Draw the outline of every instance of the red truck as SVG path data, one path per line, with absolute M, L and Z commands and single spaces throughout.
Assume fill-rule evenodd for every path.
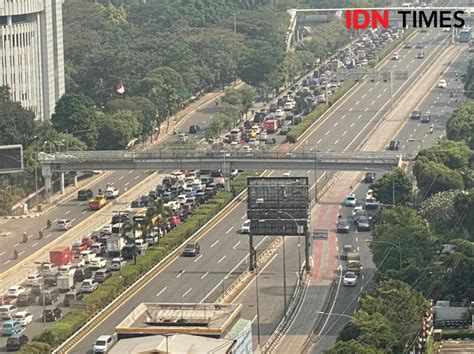
M 59 266 L 65 265 L 71 262 L 72 257 L 72 253 L 71 249 L 67 246 L 59 246 L 50 251 L 50 263 Z
M 278 129 L 278 124 L 279 124 L 278 120 L 268 120 L 264 122 L 264 127 L 267 133 L 275 133 Z

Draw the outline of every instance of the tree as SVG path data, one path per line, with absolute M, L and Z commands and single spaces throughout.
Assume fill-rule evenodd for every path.
M 375 181 L 371 186 L 374 191 L 374 195 L 382 204 L 391 204 L 400 205 L 407 204 L 411 200 L 412 194 L 412 183 L 406 172 L 399 168 L 395 168 L 392 172 L 384 174 L 381 178 Z
M 377 349 L 370 344 L 366 343 L 362 343 L 356 340 L 352 340 L 348 341 L 338 341 L 334 347 L 324 353 L 329 354 L 358 354 L 362 353 L 369 354 L 381 354 L 386 353 L 382 350 Z
M 439 236 L 444 235 L 445 242 L 449 242 L 449 237 L 458 226 L 459 222 L 458 218 L 458 214 L 455 208 L 455 199 L 458 192 L 451 190 L 449 191 L 441 192 L 431 196 L 422 202 L 419 208 L 419 214 L 429 222 L 431 227 L 433 227 Z
M 62 132 L 74 134 L 86 144 L 89 149 L 94 149 L 97 143 L 98 133 L 98 126 L 97 115 L 93 101 L 89 98 L 85 96 L 77 94 L 66 94 L 57 102 L 55 110 L 51 120 L 53 126 L 58 132 Z
M 449 119 L 446 126 L 447 136 L 448 139 L 456 141 L 463 141 L 472 149 L 474 149 L 474 103 L 469 102 L 456 109 L 453 113 Z
M 97 145 L 97 149 L 102 150 L 117 150 L 126 148 L 131 139 L 139 134 L 139 125 L 137 119 L 128 111 L 121 111 L 112 115 L 105 115 L 101 120 Z
M 461 191 L 455 195 L 455 199 L 453 203 L 457 217 L 457 222 L 464 227 L 467 233 L 470 240 L 474 242 L 474 188 L 466 191 Z

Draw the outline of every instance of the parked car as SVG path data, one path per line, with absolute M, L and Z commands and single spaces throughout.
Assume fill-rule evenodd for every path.
M 77 200 L 80 201 L 88 201 L 88 200 L 93 198 L 94 194 L 92 190 L 90 189 L 82 189 L 84 190 L 79 190 L 77 194 Z
M 48 322 L 54 322 L 61 318 L 62 314 L 62 312 L 60 308 L 58 307 L 53 307 L 49 308 L 46 308 L 43 312 L 43 316 L 45 321 Z
M 183 256 L 189 256 L 193 257 L 199 254 L 200 252 L 200 247 L 199 243 L 188 243 L 185 247 L 182 253 Z
M 15 320 L 10 319 L 12 320 L 7 320 L 3 321 L 2 328 L 2 335 L 4 336 L 8 336 L 18 334 L 22 329 L 22 325 L 18 322 Z
M 32 322 L 33 318 L 33 314 L 30 312 L 26 310 L 25 311 L 21 311 L 16 313 L 13 317 L 14 320 L 18 322 L 23 326 L 27 326 L 28 324 Z
M 19 351 L 21 348 L 29 343 L 29 338 L 25 335 L 13 335 L 7 339 L 6 347 L 7 351 Z
M 346 286 L 356 286 L 357 281 L 357 277 L 356 273 L 352 272 L 353 271 L 349 271 L 345 273 L 343 277 L 343 285 Z

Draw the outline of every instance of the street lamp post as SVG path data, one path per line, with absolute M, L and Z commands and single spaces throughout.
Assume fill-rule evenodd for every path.
M 260 320 L 259 301 L 259 290 L 258 279 L 259 273 L 257 269 L 258 268 L 255 268 L 256 276 L 256 302 L 257 320 L 257 342 L 260 347 Z
M 294 223 L 295 224 L 298 235 L 298 274 L 299 280 L 301 277 L 301 237 L 300 226 L 297 222 L 293 217 L 292 215 L 286 212 L 282 211 L 278 211 L 279 214 L 284 214 L 288 216 Z M 285 246 L 283 242 L 283 254 L 285 254 Z

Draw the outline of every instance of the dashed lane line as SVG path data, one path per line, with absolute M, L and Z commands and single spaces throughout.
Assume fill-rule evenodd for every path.
M 161 294 L 167 290 L 167 287 L 164 287 L 161 291 L 156 294 L 157 297 L 161 295 Z

